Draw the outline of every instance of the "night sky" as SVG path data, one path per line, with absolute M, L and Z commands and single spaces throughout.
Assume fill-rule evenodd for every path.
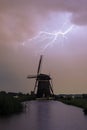
M 7 91 L 22 92 L 27 93 L 33 90 L 35 80 L 30 80 L 26 79 L 27 75 L 36 75 L 39 60 L 41 53 L 43 56 L 42 66 L 41 69 L 42 73 L 50 74 L 53 79 L 54 91 L 56 93 L 87 93 L 87 0 L 0 0 L 0 91 Z M 53 42 L 55 38 L 55 34 L 60 31 L 63 33 L 67 31 L 71 26 L 72 28 L 69 32 L 63 35 L 61 34 L 56 37 L 57 39 Z M 38 37 L 37 37 L 40 32 L 44 32 Z M 47 33 L 51 33 L 53 35 L 48 35 Z

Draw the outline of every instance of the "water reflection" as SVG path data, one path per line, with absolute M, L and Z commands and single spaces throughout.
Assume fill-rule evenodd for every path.
M 49 130 L 50 128 L 50 124 L 49 126 L 50 122 L 50 120 L 51 116 L 50 118 L 51 112 L 51 105 L 49 101 L 49 104 L 47 100 L 47 102 L 45 101 L 41 102 L 40 100 L 38 104 L 37 105 L 37 109 L 36 107 L 37 111 L 37 114 L 36 112 L 37 121 L 36 119 L 37 123 L 37 130 L 47 130 L 45 129 Z M 44 108 L 43 106 L 44 103 Z
M 56 101 L 31 101 L 27 103 L 27 107 L 26 112 L 22 113 L 23 114 L 13 116 L 9 118 L 4 119 L 0 119 L 0 130 L 19 130 L 17 129 L 24 130 L 87 130 L 87 116 L 84 116 L 82 109 L 75 107 L 66 105 L 60 102 Z

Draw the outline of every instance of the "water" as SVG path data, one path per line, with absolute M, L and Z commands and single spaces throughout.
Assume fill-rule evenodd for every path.
M 84 114 L 82 110 L 82 109 L 73 106 L 69 106 L 57 101 L 29 101 L 28 103 L 27 101 L 27 106 L 26 111 L 18 115 L 16 115 L 6 118 L 0 118 L 0 130 L 87 130 L 87 118 Z

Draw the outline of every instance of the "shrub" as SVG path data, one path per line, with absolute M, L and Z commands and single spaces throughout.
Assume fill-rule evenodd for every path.
M 12 96 L 11 96 L 8 94 L 4 93 L 0 93 L 0 115 L 9 115 L 15 113 L 21 112 L 23 108 L 22 104 L 16 99 Z

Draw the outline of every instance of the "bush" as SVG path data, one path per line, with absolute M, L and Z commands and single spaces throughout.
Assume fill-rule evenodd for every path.
M 4 93 L 0 93 L 0 115 L 9 115 L 15 113 L 21 112 L 23 108 L 22 104 L 16 99 L 12 96 L 11 96 L 8 94 Z

